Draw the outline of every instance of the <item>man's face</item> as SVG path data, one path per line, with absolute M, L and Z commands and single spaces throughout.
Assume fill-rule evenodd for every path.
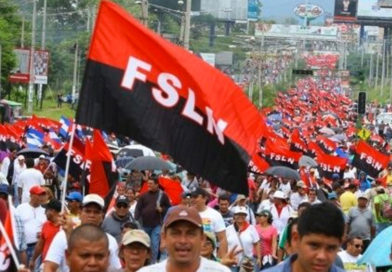
M 165 231 L 162 236 L 162 238 L 167 249 L 170 261 L 182 265 L 190 265 L 193 263 L 198 261 L 200 257 L 201 248 L 205 238 L 204 237 L 202 230 L 193 224 L 186 221 L 177 221 L 170 225 Z
M 315 202 L 316 196 L 316 192 L 314 191 L 309 191 L 308 197 L 309 195 L 309 200 L 313 202 L 314 200 Z
M 341 243 L 340 239 L 336 238 L 337 237 L 326 236 L 322 234 L 307 234 L 300 238 L 297 232 L 293 234 L 293 241 L 297 243 L 298 260 L 297 258 L 298 263 L 302 269 L 302 271 L 327 272 L 330 268 L 334 262 Z
M 206 258 L 210 258 L 214 251 L 214 247 L 213 242 L 209 239 L 206 238 L 203 243 L 201 249 L 201 256 L 205 257 Z
M 366 208 L 367 206 L 368 200 L 364 198 L 362 198 L 362 197 L 358 199 L 358 207 L 361 208 Z
M 18 159 L 18 162 L 20 166 L 23 166 L 25 162 L 25 160 L 23 159 Z
M 300 187 L 298 188 L 298 192 L 301 196 L 305 195 L 305 191 L 304 188 Z
M 356 257 L 357 256 L 362 252 L 363 244 L 363 243 L 361 239 L 354 239 L 349 243 L 347 245 L 347 252 L 351 255 Z
M 81 203 L 79 201 L 73 200 L 69 200 L 68 203 L 68 208 L 71 210 L 77 210 L 80 206 Z
M 81 238 L 71 251 L 66 250 L 66 260 L 71 272 L 106 272 L 109 265 L 109 252 L 108 245 L 104 239 L 97 241 L 87 241 Z
M 199 207 L 203 207 L 205 204 L 205 199 L 202 195 L 199 195 L 195 196 L 191 196 L 191 204 L 192 206 L 197 208 Z
M 158 190 L 158 184 L 157 184 L 152 180 L 148 180 L 148 187 L 149 191 L 154 192 Z
M 129 204 L 125 203 L 118 203 L 117 205 L 116 203 L 115 210 L 116 214 L 120 217 L 123 217 L 127 215 L 128 213 L 129 215 L 129 208 L 130 208 Z
M 220 200 L 219 203 L 219 211 L 223 213 L 227 213 L 229 206 L 229 201 L 227 200 Z
M 124 262 L 125 260 L 125 266 L 128 270 L 126 271 L 136 271 L 142 267 L 143 267 L 146 261 L 150 256 L 150 253 L 148 248 L 142 244 L 140 243 L 135 242 L 123 247 L 122 251 Z
M 101 208 L 96 204 L 92 203 L 83 207 L 81 211 L 80 216 L 81 224 L 92 224 L 98 226 L 102 223 L 103 217 L 103 212 Z

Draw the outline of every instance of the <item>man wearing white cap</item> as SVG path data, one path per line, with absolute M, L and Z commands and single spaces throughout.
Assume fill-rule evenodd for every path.
M 358 237 L 362 239 L 363 243 L 363 252 L 367 247 L 375 234 L 375 225 L 374 216 L 372 212 L 368 207 L 368 197 L 365 193 L 361 193 L 358 197 L 358 202 L 357 206 L 350 209 L 346 217 L 347 231 L 348 236 L 353 237 Z
M 68 272 L 69 268 L 65 261 L 65 252 L 67 248 L 67 234 L 72 231 L 73 222 L 68 218 L 63 226 L 63 230 L 57 233 L 52 242 L 47 253 L 44 264 L 44 272 L 54 272 L 58 269 L 63 272 Z M 80 215 L 81 225 L 87 224 L 91 224 L 96 226 L 100 226 L 104 217 L 104 208 L 105 204 L 103 198 L 96 194 L 89 194 L 84 197 L 82 204 L 82 209 Z M 121 268 L 121 264 L 118 255 L 118 246 L 114 237 L 107 233 L 109 244 L 110 257 L 109 262 L 110 267 L 117 269 Z
M 20 200 L 18 192 L 18 188 L 17 179 L 21 172 L 26 169 L 25 158 L 23 155 L 18 155 L 18 157 L 14 160 L 13 165 L 12 184 L 14 196 L 14 202 L 15 206 L 19 205 L 19 200 Z
M 270 211 L 273 217 L 273 225 L 277 230 L 279 235 L 282 233 L 286 226 L 290 217 L 292 216 L 293 210 L 291 206 L 287 203 L 285 193 L 281 191 L 276 191 L 273 196 L 274 200 L 274 204 L 272 206 Z

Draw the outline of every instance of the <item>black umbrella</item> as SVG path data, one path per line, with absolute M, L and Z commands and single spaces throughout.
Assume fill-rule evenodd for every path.
M 132 170 L 163 170 L 167 169 L 169 170 L 173 168 L 166 162 L 159 158 L 151 156 L 146 156 L 144 157 L 140 157 L 136 158 L 129 163 L 125 166 L 125 169 Z
M 312 167 L 317 167 L 318 164 L 317 163 L 314 159 L 308 156 L 304 155 L 300 158 L 299 162 L 299 166 Z
M 278 177 L 291 179 L 300 180 L 300 176 L 298 172 L 288 167 L 282 166 L 273 166 L 269 168 L 268 168 L 265 173 L 271 175 L 278 176 Z
M 124 168 L 128 164 L 136 158 L 130 156 L 126 156 L 124 157 L 120 157 L 116 159 L 116 166 L 120 168 Z
M 36 158 L 42 155 L 48 156 L 49 154 L 45 151 L 41 149 L 37 148 L 25 148 L 17 152 L 17 155 L 22 155 L 26 157 L 27 158 Z

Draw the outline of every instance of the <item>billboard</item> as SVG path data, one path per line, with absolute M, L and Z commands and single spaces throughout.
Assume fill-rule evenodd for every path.
M 257 0 L 248 0 L 248 20 L 258 20 L 259 18 L 259 14 L 260 10 L 259 5 L 259 1 Z
M 255 32 L 255 36 L 261 37 L 262 36 L 268 37 L 293 38 L 305 39 L 328 40 L 337 40 L 338 36 L 338 28 L 333 26 L 329 27 L 319 26 L 311 26 L 305 27 L 298 25 L 271 24 L 264 24 L 260 23 L 256 25 Z
M 392 0 L 380 0 L 378 1 L 380 6 L 380 7 L 385 8 L 392 8 Z
M 30 56 L 30 50 L 28 49 L 17 48 L 15 49 L 14 50 L 14 54 L 16 58 L 16 63 L 15 67 L 11 72 L 9 77 L 9 81 L 12 83 L 27 83 L 29 82 Z
M 339 22 L 346 21 L 354 21 L 356 20 L 357 8 L 358 4 L 357 0 L 335 0 L 334 16 L 334 20 Z M 364 0 L 367 1 L 369 0 Z
M 37 84 L 47 84 L 48 76 L 49 55 L 49 52 L 45 50 L 35 50 L 34 53 L 34 83 Z
M 216 18 L 221 20 L 240 21 L 246 21 L 248 18 L 248 0 L 200 0 L 200 13 L 206 13 L 210 14 Z
M 384 3 L 388 2 L 392 2 L 391 1 L 369 0 L 359 0 L 358 5 L 357 17 L 372 19 L 392 19 L 392 8 Z

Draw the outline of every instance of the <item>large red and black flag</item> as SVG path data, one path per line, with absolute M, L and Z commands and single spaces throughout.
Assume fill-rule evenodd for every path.
M 142 25 L 116 4 L 103 0 L 100 6 L 91 43 L 76 116 L 77 123 L 128 136 L 137 141 L 154 149 L 170 155 L 185 168 L 230 191 L 242 193 L 248 193 L 246 174 L 248 163 L 256 148 L 257 141 L 262 133 L 262 120 L 257 110 L 242 91 L 230 78 L 191 53 L 165 40 Z
M 373 148 L 364 141 L 359 141 L 355 149 L 355 153 L 352 165 L 363 171 L 368 175 L 374 178 L 377 178 L 379 173 L 388 166 L 389 156 L 385 155 L 377 150 Z
M 93 137 L 93 141 L 92 145 L 87 139 L 85 153 L 85 158 L 89 165 L 89 171 L 90 175 L 87 181 L 84 182 L 85 186 L 85 193 L 88 194 L 94 193 L 99 195 L 105 199 L 106 207 L 108 206 L 113 196 L 118 178 L 118 174 L 115 168 L 114 164 L 114 160 L 112 155 L 109 149 L 103 139 L 101 134 L 98 130 L 94 130 Z
M 321 135 L 320 135 L 316 137 L 316 141 L 317 143 L 325 153 L 331 154 L 332 153 L 336 150 L 337 146 L 337 144 L 333 141 L 326 137 Z
M 285 166 L 294 169 L 298 169 L 298 163 L 300 158 L 303 154 L 299 152 L 295 152 L 291 151 L 288 147 L 283 146 L 283 147 L 275 144 L 271 141 L 267 140 L 265 147 L 265 160 L 267 161 L 270 166 Z
M 346 167 L 347 163 L 347 159 L 338 157 L 336 156 L 329 155 L 322 152 L 318 152 L 316 160 L 318 164 L 318 169 L 320 177 L 324 177 L 330 180 L 332 180 L 333 173 L 334 174 L 338 174 L 340 178 L 343 178 L 344 170 Z

